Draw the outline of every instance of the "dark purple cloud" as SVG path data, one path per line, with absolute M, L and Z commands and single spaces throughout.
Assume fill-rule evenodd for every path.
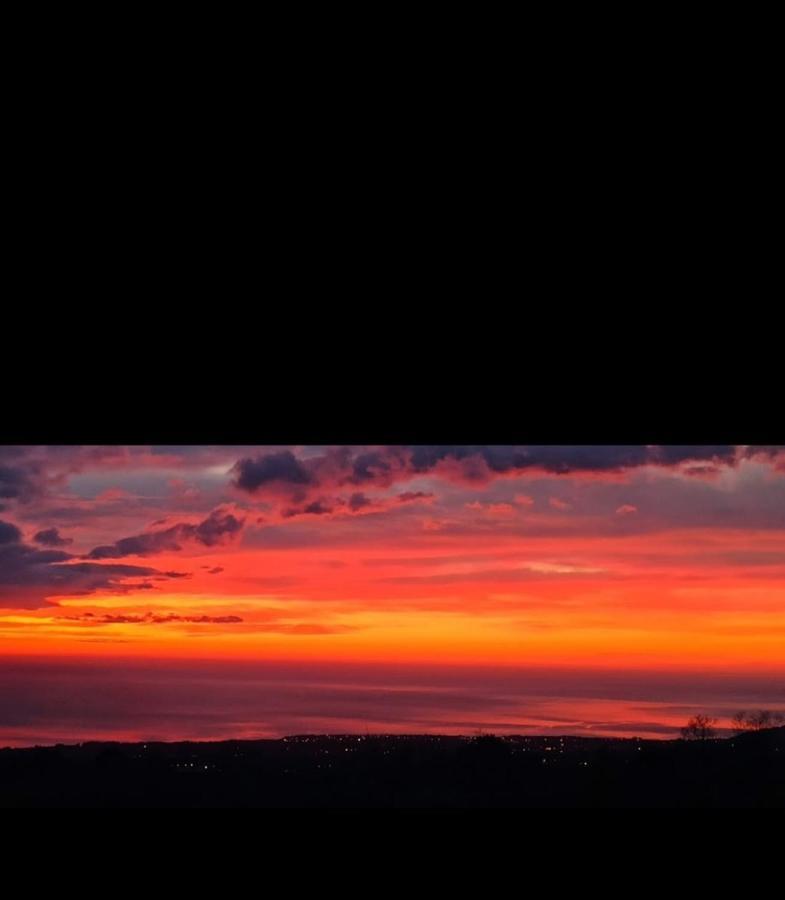
M 65 546 L 73 543 L 73 540 L 61 537 L 57 528 L 52 528 L 40 531 L 34 535 L 33 540 L 37 543 L 47 546 Z
M 387 487 L 398 481 L 433 474 L 464 482 L 485 482 L 496 477 L 530 471 L 559 475 L 590 473 L 616 473 L 645 466 L 676 467 L 690 463 L 703 467 L 735 464 L 740 456 L 750 457 L 758 452 L 756 448 L 740 449 L 730 445 L 685 446 L 606 445 L 566 446 L 449 446 L 423 445 L 386 447 L 368 450 L 347 447 L 329 450 L 320 455 L 299 459 L 292 451 L 270 452 L 239 460 L 233 468 L 235 487 L 248 493 L 288 491 L 302 500 L 312 491 L 349 485 Z M 780 451 L 776 448 L 764 448 L 769 457 Z
M 180 542 L 182 538 L 182 525 L 176 525 L 164 531 L 147 533 L 121 539 L 110 545 L 103 545 L 96 547 L 87 554 L 85 558 L 96 560 L 108 558 L 118 558 L 131 555 L 143 556 L 166 551 L 178 551 L 182 549 Z
M 242 529 L 244 521 L 221 509 L 217 509 L 212 511 L 208 517 L 196 527 L 193 533 L 194 539 L 206 546 L 212 546 L 222 543 L 225 538 L 237 535 Z M 183 526 L 186 530 L 190 526 Z
M 129 578 L 151 577 L 161 580 L 173 577 L 181 577 L 181 573 L 161 572 L 153 568 L 127 565 L 104 565 L 80 561 L 74 562 L 77 557 L 63 551 L 50 549 L 42 550 L 22 543 L 20 530 L 8 522 L 0 522 L 0 606 L 15 608 L 34 608 L 44 605 L 47 599 L 53 596 L 90 594 L 97 591 L 124 592 L 133 589 L 149 589 L 154 587 L 150 582 L 128 582 Z
M 108 464 L 127 465 L 134 455 L 133 451 L 126 447 L 74 446 L 10 446 L 1 448 L 0 457 L 0 498 L 13 499 L 22 504 L 29 503 L 46 495 L 51 486 L 64 486 L 69 476 L 79 472 L 88 467 Z M 138 456 L 140 447 L 135 451 Z
M 185 616 L 173 614 L 161 614 L 147 613 L 143 615 L 124 614 L 118 615 L 107 614 L 101 615 L 90 613 L 85 613 L 81 615 L 60 617 L 71 621 L 75 621 L 97 626 L 111 624 L 166 624 L 175 622 L 203 624 L 234 624 L 243 622 L 242 618 L 235 615 L 211 616 L 207 615 L 191 616 Z
M 375 451 L 362 453 L 355 458 L 351 464 L 351 474 L 345 478 L 348 483 L 360 485 L 368 483 L 385 485 L 390 481 L 393 473 L 405 468 L 406 462 L 406 450 L 402 447 L 390 447 Z
M 281 516 L 285 519 L 290 519 L 296 516 L 311 515 L 326 515 L 333 514 L 346 517 L 371 513 L 378 513 L 392 508 L 397 505 L 431 500 L 434 496 L 432 493 L 420 491 L 414 492 L 406 492 L 392 497 L 384 496 L 371 497 L 360 491 L 355 491 L 347 497 L 336 496 L 330 499 L 323 497 L 319 497 L 304 505 L 285 508 L 281 511 Z
M 271 483 L 279 482 L 289 485 L 306 485 L 311 483 L 311 475 L 301 461 L 290 451 L 282 451 L 259 456 L 255 459 L 248 458 L 239 460 L 233 469 L 237 474 L 235 483 L 238 488 L 253 493 L 262 487 Z
M 407 503 L 419 500 L 431 500 L 435 495 L 431 492 L 425 492 L 421 491 L 413 492 L 409 491 L 407 492 L 403 492 L 397 496 L 400 503 Z
M 14 524 L 3 521 L 0 521 L 0 545 L 5 544 L 10 544 L 18 542 L 21 540 L 21 532 Z
M 0 498 L 7 499 L 13 499 L 24 502 L 38 495 L 41 491 L 41 485 L 40 481 L 41 469 L 39 465 L 29 464 L 12 466 L 8 465 L 0 465 Z
M 206 519 L 197 525 L 186 523 L 178 523 L 164 530 L 149 532 L 121 539 L 110 545 L 103 545 L 96 547 L 85 556 L 86 559 L 118 558 L 133 555 L 143 556 L 166 551 L 178 551 L 182 549 L 182 541 L 193 541 L 208 546 L 215 546 L 236 535 L 242 530 L 244 520 L 238 518 L 233 514 L 219 508 L 212 511 Z
M 361 492 L 355 492 L 349 497 L 348 504 L 349 507 L 353 512 L 372 505 L 373 501 Z
M 498 475 L 535 469 L 555 474 L 565 474 L 587 472 L 617 472 L 646 465 L 676 466 L 684 462 L 709 460 L 733 465 L 736 449 L 732 446 L 663 446 L 625 445 L 569 446 L 542 445 L 521 447 L 509 446 L 419 446 L 413 448 L 410 461 L 411 469 L 420 474 L 427 473 L 446 461 L 458 462 L 470 460 L 481 461 L 490 472 Z
M 308 514 L 320 515 L 332 513 L 333 509 L 323 501 L 316 501 L 307 505 L 302 511 L 303 513 Z

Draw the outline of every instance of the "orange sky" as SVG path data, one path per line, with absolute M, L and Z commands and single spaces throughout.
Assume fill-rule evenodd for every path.
M 416 455 L 399 448 L 5 448 L 5 487 L 0 515 L 0 659 L 53 660 L 148 660 L 329 663 L 423 667 L 574 668 L 621 672 L 782 673 L 785 686 L 785 474 L 781 453 L 753 448 L 684 448 L 682 453 L 606 454 L 589 447 L 586 461 L 571 447 L 562 466 L 558 452 L 524 454 L 442 451 Z M 613 719 L 613 699 L 593 698 L 595 711 Z M 553 712 L 570 701 L 552 697 Z

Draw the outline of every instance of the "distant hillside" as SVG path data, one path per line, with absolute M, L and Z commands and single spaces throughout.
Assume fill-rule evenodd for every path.
M 785 807 L 785 726 L 728 738 L 694 742 L 571 737 L 380 735 L 298 735 L 279 740 L 124 744 L 93 741 L 79 745 L 0 750 L 0 807 L 239 807 L 268 808 L 594 808 Z
M 735 742 L 742 741 L 741 746 L 750 745 L 757 743 L 781 747 L 785 746 L 785 726 L 784 726 L 745 732 L 728 739 Z

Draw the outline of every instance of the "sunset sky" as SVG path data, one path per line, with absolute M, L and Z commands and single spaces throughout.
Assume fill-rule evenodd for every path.
M 785 448 L 740 446 L 252 447 L 5 447 L 0 447 L 0 747 L 91 739 L 200 739 L 349 731 L 607 734 L 671 737 L 694 711 L 726 718 L 742 708 L 785 709 Z

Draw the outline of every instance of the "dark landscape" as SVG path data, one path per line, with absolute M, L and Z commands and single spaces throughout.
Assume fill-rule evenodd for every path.
M 785 728 L 779 726 L 722 739 L 657 741 L 653 740 L 568 737 L 381 735 L 303 735 L 274 740 L 156 743 L 89 743 L 0 750 L 0 808 L 108 807 L 406 809 L 515 808 L 785 808 Z

